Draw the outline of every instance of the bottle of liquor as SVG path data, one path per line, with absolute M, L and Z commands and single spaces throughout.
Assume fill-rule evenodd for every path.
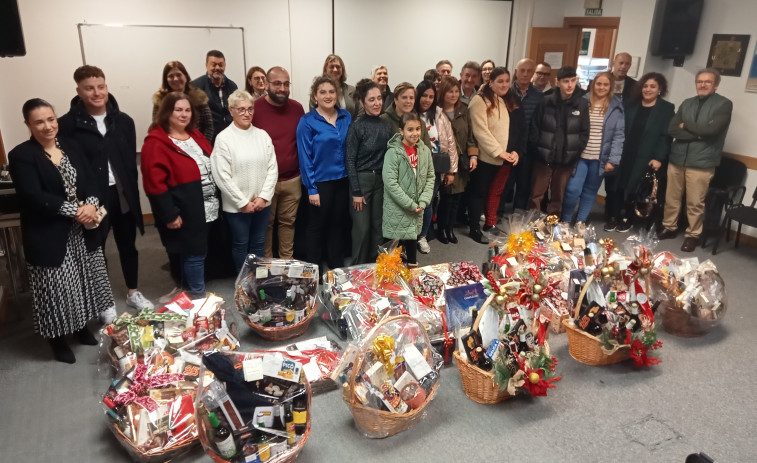
M 294 298 L 295 287 L 293 286 L 287 290 L 286 297 L 284 305 L 285 313 L 285 325 L 291 325 L 295 323 L 295 319 Z
M 295 294 L 293 297 L 293 301 L 295 313 L 295 323 L 299 323 L 304 319 L 306 315 L 307 303 L 303 297 L 299 297 Z M 294 292 L 294 287 L 292 289 Z
M 299 441 L 304 434 L 307 428 L 307 399 L 304 393 L 294 399 L 293 412 L 293 419 L 295 427 L 296 439 Z
M 228 427 L 220 423 L 214 412 L 210 412 L 208 415 L 211 425 L 214 429 L 213 434 L 213 440 L 221 456 L 228 459 L 236 455 L 237 451 L 232 434 Z
M 259 319 L 261 325 L 265 325 L 266 323 L 270 322 L 272 318 L 271 307 L 268 301 L 266 301 L 266 295 L 264 289 L 260 289 L 259 292 L 260 298 Z
M 490 371 L 493 367 L 493 363 L 491 359 L 487 356 L 482 347 L 476 347 L 476 354 L 478 358 L 478 364 L 477 364 L 479 368 L 485 371 Z
M 285 420 L 287 436 L 287 444 L 290 446 L 295 445 L 296 441 L 296 431 L 293 413 L 293 407 L 291 403 L 285 404 Z

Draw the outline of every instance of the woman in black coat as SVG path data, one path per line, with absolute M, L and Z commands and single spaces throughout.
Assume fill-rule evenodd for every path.
M 97 345 L 96 339 L 87 331 L 87 321 L 114 305 L 103 254 L 96 231 L 100 218 L 97 212 L 101 200 L 96 195 L 88 165 L 74 142 L 58 138 L 58 121 L 52 106 L 42 99 L 31 99 L 23 105 L 24 120 L 32 135 L 31 139 L 14 148 L 9 154 L 9 168 L 20 203 L 22 234 L 33 298 L 34 330 L 48 340 L 58 361 L 74 363 L 75 357 L 63 337 L 74 332 L 83 344 Z
M 605 180 L 606 195 L 605 214 L 607 220 L 603 230 L 608 231 L 628 232 L 632 227 L 635 210 L 633 202 L 635 192 L 646 171 L 650 169 L 655 170 L 663 185 L 665 168 L 671 146 L 672 139 L 668 133 L 668 126 L 674 114 L 674 105 L 662 98 L 667 94 L 667 81 L 663 75 L 655 72 L 651 72 L 644 75 L 635 86 L 631 95 L 631 100 L 626 108 L 625 143 L 618 174 Z M 665 194 L 658 190 L 658 199 L 663 200 Z

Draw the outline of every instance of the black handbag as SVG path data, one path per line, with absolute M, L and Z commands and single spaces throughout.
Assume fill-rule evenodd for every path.
M 438 153 L 432 153 L 432 159 L 434 170 L 436 175 L 444 174 L 449 172 L 451 167 L 451 162 L 449 154 L 444 152 L 440 152 Z
M 641 218 L 646 218 L 650 217 L 655 208 L 658 203 L 658 185 L 659 183 L 656 171 L 650 167 L 644 176 L 639 182 L 636 187 L 633 198 L 634 207 L 636 215 Z

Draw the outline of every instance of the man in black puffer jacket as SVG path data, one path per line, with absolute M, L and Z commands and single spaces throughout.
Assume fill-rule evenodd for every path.
M 120 110 L 114 96 L 109 94 L 103 71 L 98 67 L 86 65 L 75 70 L 74 79 L 77 85 L 77 96 L 72 99 L 69 112 L 59 118 L 60 135 L 78 141 L 95 175 L 96 189 L 99 195 L 106 200 L 105 205 L 108 212 L 99 227 L 103 249 L 109 232 L 112 228 L 121 263 L 122 272 L 128 289 L 126 304 L 139 310 L 146 308 L 152 309 L 153 305 L 138 289 L 138 253 L 135 244 L 137 230 L 144 234 L 142 212 L 139 198 L 135 125 L 132 118 Z M 115 308 L 111 308 L 100 317 L 106 324 L 116 317 Z
M 557 73 L 559 91 L 546 96 L 532 117 L 529 133 L 529 151 L 533 156 L 533 167 L 530 198 L 528 204 L 528 209 L 539 209 L 542 200 L 549 187 L 550 191 L 550 200 L 547 207 L 547 214 L 560 216 L 565 188 L 578 160 L 588 141 L 590 132 L 589 101 L 583 98 L 576 92 L 578 78 L 574 67 L 564 66 Z

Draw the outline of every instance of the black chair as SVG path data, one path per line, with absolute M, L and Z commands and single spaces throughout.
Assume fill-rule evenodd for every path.
M 757 189 L 756 187 L 752 197 L 753 199 L 750 206 L 743 205 L 740 200 L 738 204 L 727 207 L 721 228 L 725 226 L 726 232 L 726 241 L 729 241 L 730 229 L 732 221 L 738 222 L 737 232 L 735 242 L 735 247 L 738 248 L 739 244 L 742 226 L 744 224 L 753 227 L 757 227 L 757 209 L 755 206 L 757 203 Z M 718 234 L 713 250 L 712 255 L 716 254 L 721 234 Z M 742 200 L 745 191 L 745 187 L 741 187 L 741 194 Z
M 684 463 L 714 463 L 714 460 L 706 454 L 702 452 L 694 454 L 688 455 Z
M 725 209 L 741 202 L 745 193 L 744 186 L 747 174 L 747 167 L 743 162 L 730 158 L 723 157 L 713 176 L 705 198 L 705 205 L 703 231 L 701 237 L 701 247 L 705 248 L 709 237 L 713 235 L 718 239 L 722 230 L 720 223 Z

